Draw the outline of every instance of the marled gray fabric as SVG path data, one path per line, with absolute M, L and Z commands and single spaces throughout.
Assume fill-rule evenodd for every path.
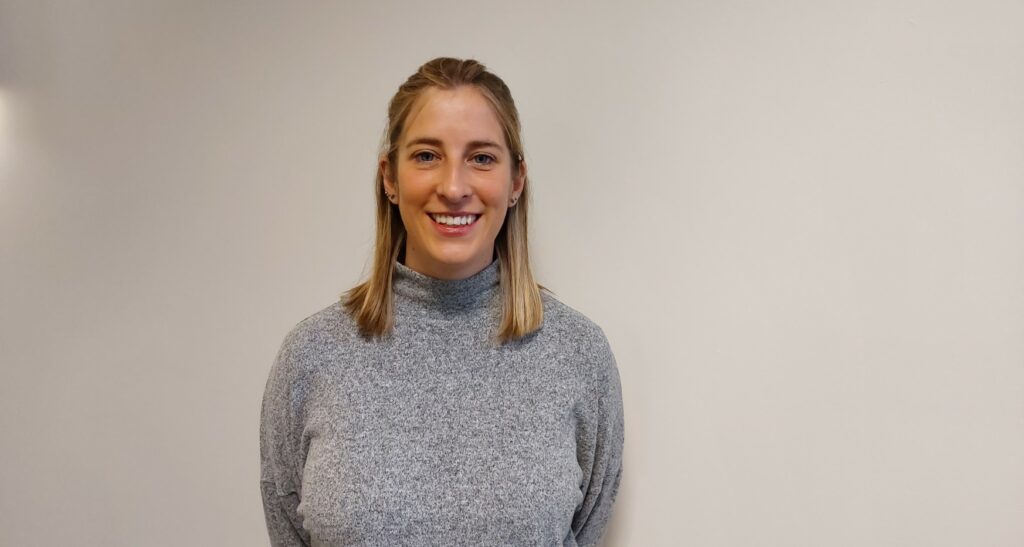
M 499 263 L 498 259 L 467 280 L 446 281 L 425 276 L 398 263 L 395 275 L 395 331 L 383 340 L 362 339 L 352 319 L 337 302 L 301 321 L 286 336 L 269 375 L 263 399 L 260 433 L 262 497 L 272 546 L 528 545 L 569 546 L 598 544 L 612 509 L 622 469 L 623 415 L 619 372 L 605 335 L 597 325 L 546 292 L 542 294 L 545 314 L 541 330 L 500 348 L 489 341 L 499 319 Z

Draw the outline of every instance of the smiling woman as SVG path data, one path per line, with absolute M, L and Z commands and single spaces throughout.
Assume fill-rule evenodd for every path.
M 405 265 L 424 274 L 443 279 L 463 279 L 481 270 L 492 261 L 495 241 L 504 221 L 507 209 L 516 202 L 525 185 L 526 165 L 519 156 L 513 157 L 504 141 L 503 130 L 490 104 L 475 86 L 460 86 L 452 89 L 426 88 L 414 103 L 406 120 L 403 138 L 398 144 L 395 163 L 386 155 L 380 160 L 384 185 L 391 201 L 397 204 L 406 230 Z
M 376 250 L 370 278 L 345 293 L 342 298 L 298 323 L 284 339 L 265 386 L 260 426 L 261 487 L 268 530 L 273 545 L 520 545 L 573 546 L 598 544 L 611 514 L 622 474 L 623 412 L 618 366 L 602 329 L 535 283 L 530 265 L 527 232 L 528 181 L 517 110 L 506 84 L 477 61 L 439 58 L 426 63 L 402 85 L 389 104 L 389 125 L 378 161 Z

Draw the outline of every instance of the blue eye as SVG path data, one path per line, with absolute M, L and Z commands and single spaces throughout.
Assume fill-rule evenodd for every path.
M 495 160 L 493 157 L 485 154 L 476 154 L 473 158 L 478 165 L 488 165 L 492 164 Z
M 430 161 L 436 155 L 430 151 L 422 151 L 414 154 L 413 158 L 419 161 Z M 421 158 L 425 155 L 431 156 L 431 158 L 423 159 Z

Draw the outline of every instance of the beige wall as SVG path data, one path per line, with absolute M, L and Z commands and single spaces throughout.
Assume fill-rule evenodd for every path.
M 0 544 L 97 546 L 266 545 L 258 485 L 258 410 L 267 373 L 286 330 L 360 279 L 371 241 L 371 177 L 387 99 L 404 77 L 433 55 L 476 56 L 508 81 L 521 108 L 535 197 L 532 238 L 541 281 L 605 328 L 619 361 L 626 407 L 626 469 L 608 546 L 1020 546 L 1024 541 L 1024 5 L 1018 2 L 581 2 L 262 2 L 0 1 Z

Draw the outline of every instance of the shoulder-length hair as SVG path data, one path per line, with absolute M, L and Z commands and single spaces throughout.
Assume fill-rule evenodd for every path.
M 524 158 L 519 116 L 508 86 L 476 60 L 439 57 L 424 64 L 401 85 L 389 104 L 388 123 L 381 147 L 381 156 L 386 154 L 390 165 L 397 165 L 397 152 L 406 120 L 415 101 L 428 87 L 435 87 L 446 90 L 465 85 L 474 86 L 490 103 L 502 127 L 513 162 L 513 175 L 518 175 Z M 502 295 L 502 320 L 495 335 L 500 344 L 519 338 L 539 329 L 543 320 L 543 306 L 540 291 L 543 287 L 536 283 L 530 266 L 527 223 L 530 185 L 526 179 L 518 201 L 508 209 L 504 222 L 496 237 L 495 247 L 500 263 L 500 287 Z M 355 320 L 363 336 L 379 337 L 389 333 L 393 326 L 393 303 L 392 282 L 396 263 L 405 243 L 406 231 L 397 207 L 387 198 L 382 170 L 377 169 L 375 186 L 376 208 L 376 238 L 372 270 L 367 280 L 342 294 L 342 304 Z

